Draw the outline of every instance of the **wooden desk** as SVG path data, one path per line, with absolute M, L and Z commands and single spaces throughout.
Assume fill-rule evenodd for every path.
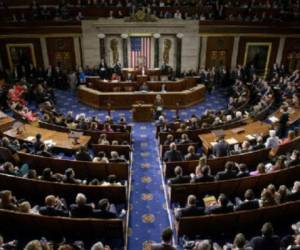
M 289 112 L 289 118 L 288 125 L 292 125 L 300 119 L 300 108 L 290 108 L 288 112 Z M 275 124 L 279 121 L 272 121 L 273 116 L 279 120 L 282 114 L 281 109 L 278 109 L 278 110 L 268 117 L 268 120 L 272 122 L 274 124 Z
M 70 139 L 68 133 L 61 132 L 49 130 L 34 126 L 26 124 L 25 123 L 23 131 L 24 130 L 22 134 L 18 134 L 16 133 L 16 129 L 11 129 L 9 130 L 4 132 L 3 134 L 9 137 L 18 139 L 19 140 L 30 142 L 31 141 L 27 138 L 30 137 L 34 137 L 38 133 L 42 135 L 42 141 L 51 140 L 56 143 L 53 147 L 59 149 L 66 151 L 77 151 L 81 145 L 87 146 L 91 138 L 90 136 L 81 136 L 79 140 L 79 144 L 75 145 L 72 143 L 74 139 Z
M 89 88 L 85 86 L 79 86 L 77 93 L 78 95 L 79 101 L 94 108 L 105 109 L 107 108 L 107 103 L 110 103 L 112 108 L 119 109 L 128 109 L 132 108 L 132 105 L 138 102 L 142 101 L 145 103 L 154 103 L 155 98 L 157 94 L 160 94 L 163 100 L 164 108 L 168 108 L 177 109 L 177 103 L 179 100 L 179 108 L 186 108 L 194 105 L 199 103 L 203 101 L 205 96 L 205 85 L 198 85 L 191 89 L 183 91 L 177 92 L 102 92 Z
M 15 121 L 15 119 L 9 116 L 8 116 L 2 112 L 0 111 L 1 114 L 0 115 L 1 116 L 0 121 L 0 133 L 2 133 L 7 130 L 12 126 Z
M 146 122 L 153 121 L 153 105 L 151 104 L 134 104 L 133 106 L 132 104 L 133 120 L 136 122 Z
M 236 141 L 236 143 L 231 143 L 234 144 L 241 143 L 246 140 L 249 140 L 246 135 L 262 135 L 263 137 L 267 136 L 271 127 L 272 126 L 268 124 L 260 121 L 255 121 L 257 122 L 250 123 L 243 126 L 237 127 L 238 128 L 224 130 L 224 132 L 225 140 L 232 139 Z M 212 143 L 216 142 L 217 138 L 215 134 L 212 132 L 209 133 L 201 134 L 198 136 L 202 142 L 205 153 L 208 153 L 212 147 Z M 234 132 L 235 129 L 242 129 L 245 131 L 238 133 Z

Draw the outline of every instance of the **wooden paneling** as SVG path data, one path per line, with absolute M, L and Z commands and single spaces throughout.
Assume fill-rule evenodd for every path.
M 278 49 L 279 43 L 279 37 L 270 38 L 264 37 L 242 37 L 240 38 L 238 56 L 237 63 L 243 65 L 244 63 L 244 58 L 246 50 L 246 44 L 250 42 L 251 43 L 271 43 L 272 45 L 269 63 L 268 65 L 268 69 L 269 68 L 275 63 Z
M 60 38 L 46 38 L 48 54 L 49 62 L 50 65 L 55 66 L 59 63 L 61 63 L 63 68 L 69 70 L 73 68 L 74 70 L 76 67 L 75 55 L 74 46 L 74 42 L 72 37 L 64 37 Z
M 0 53 L 1 59 L 3 63 L 3 67 L 6 69 L 10 68 L 9 67 L 9 61 L 8 54 L 6 49 L 6 45 L 9 44 L 32 44 L 34 49 L 35 59 L 36 57 L 36 62 L 38 67 L 44 67 L 43 59 L 42 56 L 42 52 L 41 48 L 40 39 L 36 38 L 15 38 L 11 37 L 13 38 L 6 38 L 0 39 Z
M 217 61 L 222 61 L 228 70 L 230 67 L 232 54 L 234 37 L 208 37 L 207 45 L 206 58 L 206 67 L 211 68 L 209 67 L 215 66 L 220 63 L 216 62 Z
M 289 70 L 293 70 L 299 67 L 300 59 L 300 38 L 287 38 L 285 42 L 285 45 L 283 53 L 283 58 L 282 63 L 286 65 Z

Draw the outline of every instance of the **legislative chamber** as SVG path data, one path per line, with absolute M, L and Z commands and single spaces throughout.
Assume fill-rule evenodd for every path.
M 7 250 L 211 250 L 300 250 L 300 11 L 300 0 L 256 0 L 246 1 L 214 0 L 146 0 L 142 1 L 126 0 L 0 0 L 0 250 Z

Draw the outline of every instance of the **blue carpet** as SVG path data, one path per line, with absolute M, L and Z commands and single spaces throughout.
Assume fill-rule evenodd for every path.
M 127 110 L 122 110 L 118 111 L 114 110 L 112 112 L 113 119 L 117 122 L 121 115 L 125 115 L 127 121 L 133 125 L 133 151 L 132 174 L 132 183 L 130 203 L 130 215 L 128 233 L 128 249 L 149 249 L 149 243 L 154 242 L 160 242 L 160 235 L 163 229 L 172 225 L 169 220 L 168 210 L 167 212 L 168 205 L 166 200 L 164 186 L 160 164 L 157 141 L 155 137 L 155 128 L 154 123 L 132 123 L 132 112 Z M 95 116 L 103 121 L 107 112 L 99 110 L 80 104 L 75 97 L 68 91 L 56 90 L 56 98 L 57 106 L 60 112 L 66 114 L 70 109 L 76 115 L 84 112 L 88 116 Z M 192 114 L 201 115 L 205 109 L 214 109 L 218 110 L 226 107 L 227 99 L 227 90 L 220 89 L 207 96 L 205 102 L 186 109 L 179 110 L 181 119 L 189 118 Z M 164 113 L 167 119 L 171 121 L 175 119 L 175 110 L 165 110 Z

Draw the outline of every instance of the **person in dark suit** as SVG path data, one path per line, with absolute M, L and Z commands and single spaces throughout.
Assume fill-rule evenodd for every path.
M 229 201 L 225 194 L 220 194 L 218 198 L 218 200 L 217 204 L 212 206 L 213 207 L 208 208 L 207 213 L 212 214 L 217 214 L 228 213 L 233 212 L 233 206 L 231 202 L 229 202 Z
M 116 218 L 118 217 L 116 213 L 115 209 L 111 208 L 114 206 L 111 206 L 108 199 L 101 199 L 98 204 L 99 206 L 99 210 L 94 210 L 94 216 L 95 218 L 108 219 Z
M 99 65 L 99 73 L 100 79 L 107 79 L 108 77 L 108 67 L 104 59 L 102 58 Z
M 77 204 L 71 204 L 70 208 L 71 212 L 71 216 L 77 218 L 83 218 L 92 217 L 93 215 L 93 205 L 91 204 L 87 204 L 87 200 L 85 195 L 81 193 L 78 193 L 76 197 L 75 202 Z
M 41 139 L 42 137 L 42 135 L 40 134 L 36 134 L 35 139 L 35 141 L 33 143 L 33 150 L 35 154 L 43 149 L 43 146 L 44 144 Z
M 175 250 L 177 249 L 173 246 L 172 245 L 172 240 L 173 232 L 171 228 L 166 228 L 162 233 L 161 239 L 162 237 L 162 242 L 160 243 L 152 243 L 151 248 L 151 250 Z
M 110 157 L 109 162 L 119 163 L 126 162 L 126 159 L 123 158 L 119 156 L 118 152 L 116 151 L 112 151 L 111 154 L 111 159 Z
M 290 194 L 288 194 L 286 199 L 288 200 L 286 201 L 293 201 L 300 200 L 300 181 L 295 181 L 292 189 Z
M 199 160 L 199 159 L 201 155 L 195 152 L 195 148 L 192 144 L 191 146 L 189 146 L 187 150 L 188 151 L 188 155 L 187 153 L 184 158 L 186 161 Z
M 244 163 L 240 163 L 238 166 L 238 171 L 236 175 L 237 178 L 248 177 L 250 175 L 247 165 Z
M 225 140 L 224 136 L 220 136 L 217 142 L 213 147 L 212 151 L 214 156 L 216 157 L 220 157 L 227 156 L 229 152 L 229 145 Z
M 298 150 L 293 150 L 292 154 L 291 155 L 287 161 L 286 160 L 285 164 L 287 167 L 295 166 L 300 164 L 300 151 Z
M 52 216 L 69 216 L 69 214 L 67 210 L 66 211 L 66 207 L 63 202 L 63 201 L 53 195 L 48 195 L 45 199 L 45 206 L 40 207 L 39 210 L 39 214 L 43 215 Z
M 229 161 L 227 162 L 226 162 L 225 166 L 225 170 L 223 171 L 218 172 L 216 175 L 215 179 L 218 180 L 226 180 L 236 178 L 237 172 L 235 169 L 235 163 L 233 162 Z
M 265 148 L 265 146 L 263 138 L 264 137 L 258 136 L 256 140 L 256 144 L 251 147 L 252 150 L 257 150 Z
M 84 146 L 80 146 L 80 148 L 78 152 L 76 152 L 76 160 L 81 161 L 91 161 L 92 159 L 88 152 L 87 151 L 86 147 Z
M 191 183 L 209 182 L 211 182 L 215 180 L 214 175 L 213 177 L 210 173 L 211 171 L 209 166 L 207 165 L 203 165 L 205 166 L 197 166 L 195 173 L 197 174 L 193 175 L 192 173 L 191 178 Z
M 175 170 L 174 171 L 174 172 L 176 176 L 177 177 L 171 178 L 169 179 L 168 183 L 171 184 L 179 184 L 186 183 L 190 182 L 190 176 L 185 176 L 183 175 L 183 171 L 181 167 L 180 166 L 176 166 Z
M 181 152 L 177 150 L 177 147 L 175 143 L 171 143 L 170 146 L 170 150 L 166 151 L 164 155 L 163 159 L 165 162 L 182 161 L 183 159 Z
M 279 124 L 276 133 L 279 138 L 284 138 L 286 135 L 288 124 L 289 119 L 288 106 L 283 106 L 281 110 L 282 113 L 279 119 Z
M 259 203 L 257 199 L 256 200 L 254 194 L 253 190 L 249 189 L 245 191 L 244 197 L 244 201 L 238 200 L 237 201 L 237 206 L 235 207 L 235 211 L 246 210 L 255 209 L 259 208 Z
M 252 238 L 248 244 L 248 246 L 252 247 L 255 250 L 279 250 L 280 248 L 280 238 L 276 235 L 274 235 L 274 232 L 273 227 L 271 223 L 268 222 L 264 224 L 261 230 L 262 234 L 263 235 Z
M 184 208 L 179 209 L 175 211 L 175 216 L 178 221 L 181 217 L 196 216 L 204 215 L 205 211 L 204 207 L 197 207 L 196 202 L 197 200 L 195 196 L 193 195 L 189 195 L 187 201 L 187 206 Z

